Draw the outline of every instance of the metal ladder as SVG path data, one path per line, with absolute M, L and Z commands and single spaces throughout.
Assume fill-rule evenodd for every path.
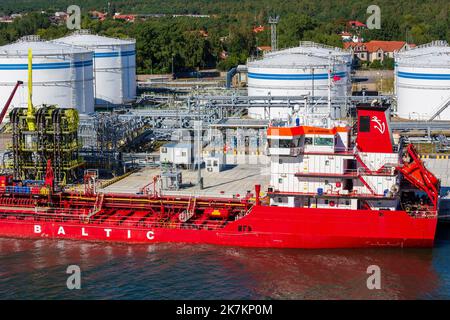
M 102 210 L 103 203 L 104 199 L 104 193 L 101 193 L 97 194 L 96 202 L 95 202 L 93 210 L 91 213 L 89 213 L 87 217 L 88 219 L 96 214 Z

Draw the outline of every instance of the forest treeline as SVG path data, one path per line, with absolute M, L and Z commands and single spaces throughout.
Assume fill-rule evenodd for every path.
M 300 40 L 308 40 L 335 46 L 343 46 L 339 33 L 346 29 L 346 22 L 350 20 L 359 20 L 365 22 L 368 16 L 366 10 L 372 1 L 350 0 L 306 0 L 302 1 L 282 0 L 224 0 L 220 1 L 204 0 L 129 0 L 125 1 L 103 0 L 84 0 L 79 4 L 83 12 L 82 28 L 104 35 L 123 38 L 135 38 L 137 42 L 137 64 L 139 73 L 163 73 L 170 72 L 173 64 L 176 71 L 183 71 L 217 67 L 225 71 L 239 63 L 244 63 L 249 56 L 256 54 L 256 47 L 270 44 L 270 29 L 254 34 L 253 27 L 261 25 L 267 26 L 267 16 L 276 14 L 281 17 L 278 26 L 279 48 L 296 46 Z M 380 0 L 376 3 L 381 9 L 381 30 L 363 30 L 362 35 L 365 40 L 403 40 L 411 43 L 420 44 L 439 39 L 450 41 L 450 2 L 446 0 L 425 1 L 421 0 Z M 71 32 L 63 25 L 56 26 L 50 23 L 49 17 L 56 11 L 63 11 L 76 1 L 56 0 L 2 0 L 0 4 L 0 14 L 27 13 L 23 18 L 16 19 L 13 23 L 0 23 L 0 45 L 12 42 L 25 35 L 38 34 L 45 39 L 57 38 Z M 150 14 L 163 13 L 169 16 L 138 21 L 133 23 L 109 19 L 102 22 L 90 18 L 88 11 L 93 10 L 140 14 Z M 208 18 L 173 17 L 169 14 L 207 14 Z

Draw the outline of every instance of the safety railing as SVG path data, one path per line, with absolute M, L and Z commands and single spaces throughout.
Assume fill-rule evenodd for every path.
M 387 176 L 395 175 L 395 170 L 396 168 L 392 166 L 393 167 L 383 167 L 376 171 L 373 171 L 367 168 L 361 167 L 360 167 L 356 170 L 358 175 L 382 175 L 380 176 L 389 175 Z
M 182 229 L 215 230 L 223 228 L 230 220 L 207 220 L 201 223 L 185 223 L 174 221 L 168 217 L 154 219 L 157 221 L 144 221 L 150 218 L 140 218 L 135 220 L 130 217 L 126 217 L 111 218 L 107 217 L 104 219 L 92 217 L 89 220 L 84 210 L 74 210 L 64 211 L 67 213 L 55 213 L 54 211 L 50 210 L 44 212 L 30 208 L 29 213 L 14 213 L 4 212 L 5 208 L 0 205 L 0 220 L 17 221 L 37 221 L 48 222 L 71 223 L 76 223 L 85 226 L 115 226 L 127 228 L 149 229 L 150 228 L 161 228 Z M 73 212 L 69 214 L 66 212 Z

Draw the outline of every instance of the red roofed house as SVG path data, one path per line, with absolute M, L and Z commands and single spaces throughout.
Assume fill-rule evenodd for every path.
M 228 58 L 228 54 L 224 49 L 219 55 L 220 59 L 222 60 L 226 60 Z
M 107 13 L 105 13 L 94 10 L 90 12 L 91 16 L 92 17 L 98 19 L 100 21 L 104 21 L 106 19 Z
M 367 26 L 363 23 L 359 21 L 355 20 L 353 21 L 349 21 L 347 22 L 347 26 L 351 28 L 366 28 Z
M 199 30 L 200 35 L 204 37 L 205 38 L 207 38 L 209 34 L 208 33 L 206 30 L 200 29 L 202 30 Z
M 415 45 L 409 44 L 403 41 L 383 41 L 373 40 L 365 43 L 363 42 L 353 43 L 355 42 L 344 42 L 344 49 L 349 49 L 353 52 L 353 57 L 357 57 L 359 60 L 373 62 L 374 60 L 378 60 L 383 61 L 385 57 L 393 58 L 395 53 L 412 48 Z
M 124 15 L 116 13 L 113 17 L 113 19 L 118 20 L 124 20 L 128 22 L 134 22 L 136 18 L 136 15 L 128 14 L 130 15 Z
M 348 32 L 342 31 L 341 33 L 341 37 L 342 41 L 352 41 L 353 36 L 352 34 Z
M 263 32 L 265 29 L 265 27 L 261 25 L 257 27 L 256 26 L 253 28 L 253 32 L 256 33 Z
M 270 46 L 260 46 L 256 47 L 256 49 L 259 55 L 260 53 L 264 54 L 269 52 L 272 51 L 272 47 Z

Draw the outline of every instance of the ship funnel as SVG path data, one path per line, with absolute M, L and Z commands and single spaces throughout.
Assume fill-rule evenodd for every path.
M 367 104 L 357 106 L 357 135 L 356 142 L 358 150 L 362 152 L 387 153 L 393 153 L 393 140 L 392 133 L 390 129 L 388 113 L 387 114 L 388 108 L 385 106 L 372 106 Z

